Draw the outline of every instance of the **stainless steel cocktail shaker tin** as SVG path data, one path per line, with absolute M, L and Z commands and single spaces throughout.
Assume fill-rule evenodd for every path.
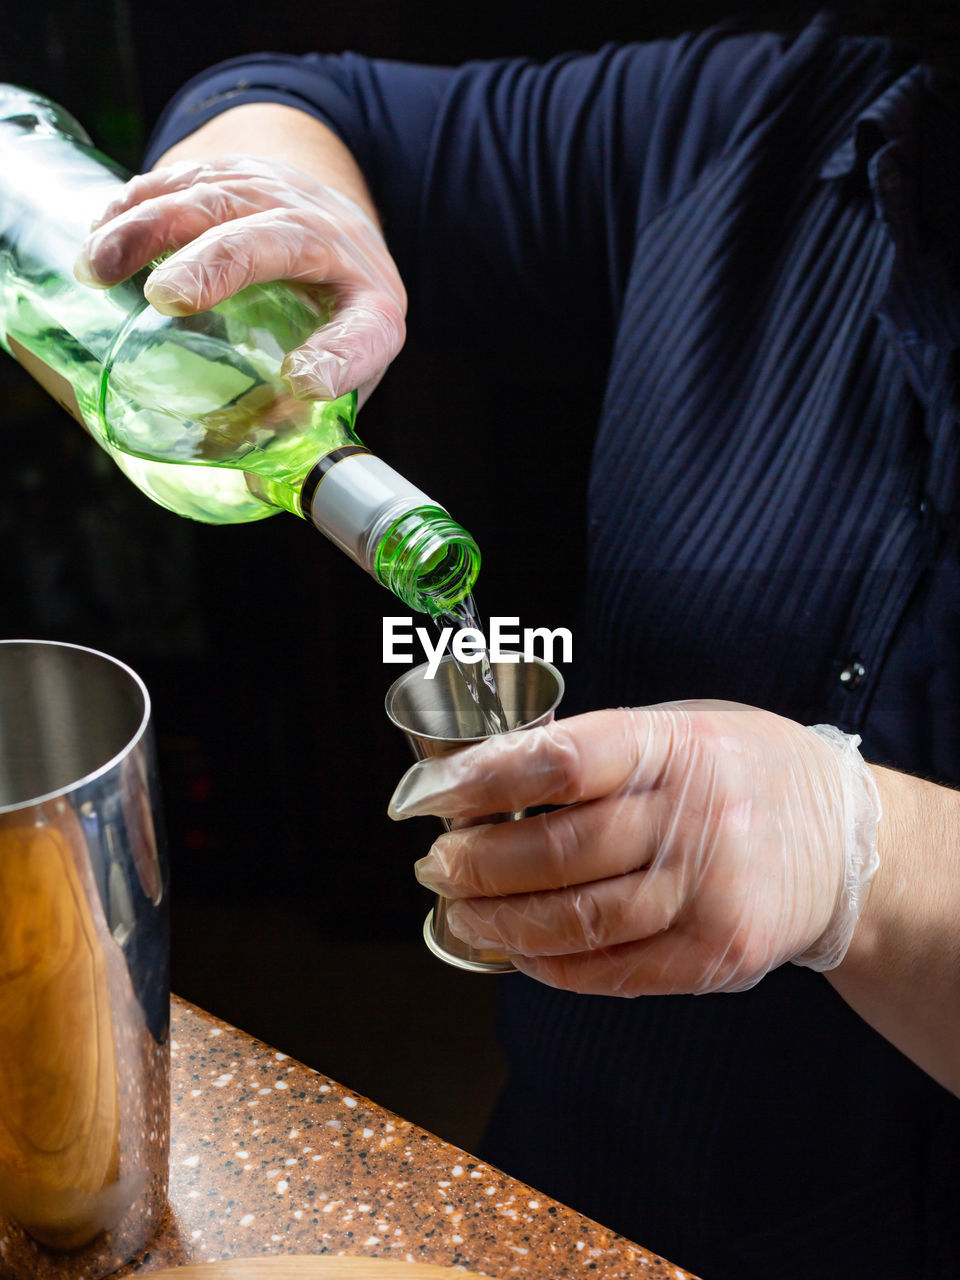
M 0 641 L 0 1277 L 96 1277 L 107 1275 L 136 1255 L 152 1237 L 166 1206 L 169 1142 L 169 1009 L 168 872 L 160 825 L 149 694 L 140 678 L 124 664 L 88 648 L 49 641 Z

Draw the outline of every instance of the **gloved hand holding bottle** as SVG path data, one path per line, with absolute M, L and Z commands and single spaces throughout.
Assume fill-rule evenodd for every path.
M 546 983 L 584 993 L 627 996 L 743 990 L 788 960 L 822 970 L 839 964 L 851 939 L 877 863 L 878 793 L 872 774 L 857 750 L 858 740 L 827 726 L 811 729 L 762 710 L 734 703 L 700 701 L 586 713 L 532 731 L 495 737 L 454 755 L 416 763 L 404 776 L 390 804 L 393 818 L 433 814 L 476 823 L 441 835 L 416 870 L 421 883 L 456 902 L 449 909 L 450 927 L 471 944 L 511 952 L 518 969 Z M 482 824 L 482 815 L 537 806 L 563 806 L 513 824 Z
M 167 254 L 146 280 L 144 293 L 156 310 L 168 315 L 185 315 L 207 310 L 250 285 L 281 280 L 305 286 L 321 303 L 333 303 L 331 319 L 284 359 L 282 374 L 296 394 L 330 400 L 359 387 L 361 403 L 404 343 L 406 296 L 400 276 L 377 227 L 355 202 L 292 164 L 250 156 L 233 155 L 215 159 L 182 161 L 133 178 L 107 208 L 80 253 L 75 269 L 78 279 L 95 286 L 110 287 Z
M 0 343 L 92 436 L 142 492 L 177 514 L 209 523 L 233 524 L 259 520 L 284 509 L 309 521 L 410 608 L 439 616 L 467 596 L 479 570 L 479 551 L 471 535 L 427 494 L 370 452 L 354 431 L 359 386 L 368 393 L 403 342 L 405 297 L 400 278 L 375 224 L 373 204 L 361 175 L 333 135 L 304 113 L 268 105 L 230 111 L 230 137 L 261 145 L 260 155 L 205 158 L 206 127 L 180 144 L 190 152 L 150 174 L 132 178 L 95 148 L 79 123 L 47 98 L 16 86 L 0 84 Z M 292 155 L 307 165 L 291 164 L 284 152 L 286 134 L 293 134 Z

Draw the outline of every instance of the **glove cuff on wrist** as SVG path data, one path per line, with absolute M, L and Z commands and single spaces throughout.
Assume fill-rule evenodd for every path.
M 879 864 L 877 834 L 881 808 L 878 790 L 871 771 L 858 750 L 861 740 L 860 736 L 847 734 L 831 725 L 812 725 L 807 728 L 831 744 L 837 753 L 842 802 L 844 810 L 845 860 L 844 881 L 835 911 L 827 929 L 805 953 L 793 959 L 792 963 L 821 972 L 835 968 L 844 958 L 868 894 L 871 882 Z

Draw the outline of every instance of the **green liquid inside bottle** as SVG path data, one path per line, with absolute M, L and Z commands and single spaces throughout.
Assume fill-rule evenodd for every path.
M 308 519 L 412 609 L 438 616 L 468 595 L 479 571 L 479 550 L 470 535 L 426 495 L 366 450 L 355 434 L 356 394 L 323 403 L 296 397 L 280 376 L 282 358 L 328 318 L 312 297 L 290 285 L 253 286 L 198 316 L 172 318 L 159 314 L 145 300 L 142 287 L 146 272 L 107 291 L 90 290 L 77 282 L 71 268 L 93 218 L 99 216 L 127 175 L 93 148 L 80 126 L 55 105 L 23 89 L 0 85 L 0 344 L 73 414 L 137 486 L 153 500 L 185 517 L 220 524 L 256 521 L 283 509 Z

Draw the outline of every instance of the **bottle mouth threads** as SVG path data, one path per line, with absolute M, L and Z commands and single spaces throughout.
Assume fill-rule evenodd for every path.
M 480 568 L 480 553 L 476 543 L 468 532 L 439 507 L 422 507 L 406 513 L 393 524 L 379 544 L 375 557 L 374 576 L 411 609 L 437 617 L 451 611 L 471 592 Z

